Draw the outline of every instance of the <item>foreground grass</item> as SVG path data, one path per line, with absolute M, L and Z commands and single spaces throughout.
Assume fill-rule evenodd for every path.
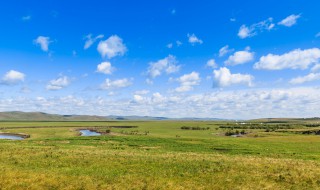
M 78 137 L 74 127 L 88 126 L 88 123 L 63 123 L 55 123 L 59 128 L 47 123 L 26 124 L 30 126 L 39 126 L 43 128 L 19 128 L 19 123 L 10 123 L 12 128 L 3 131 L 10 132 L 21 132 L 31 134 L 31 139 L 20 141 L 0 140 L 0 189 L 154 189 L 320 189 L 320 140 L 317 136 L 295 135 L 288 135 L 280 133 L 258 133 L 265 136 L 260 138 L 239 138 L 225 137 L 214 135 L 218 131 L 214 128 L 207 131 L 180 131 L 180 125 L 194 125 L 194 122 L 141 122 L 135 123 L 140 131 L 149 130 L 150 135 L 131 135 L 88 137 Z M 114 132 L 129 131 L 134 129 L 115 129 Z M 99 123 L 90 123 L 89 126 L 97 126 Z M 130 124 L 122 122 L 116 125 Z M 201 126 L 207 123 L 195 123 Z M 100 123 L 101 127 L 108 124 Z M 9 126 L 5 122 L 2 126 Z

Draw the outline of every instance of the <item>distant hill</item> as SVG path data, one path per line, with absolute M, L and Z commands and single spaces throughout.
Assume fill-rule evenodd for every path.
M 203 120 L 209 121 L 209 120 L 213 121 L 217 120 L 222 120 L 224 119 L 212 118 L 172 118 L 162 117 L 140 116 L 117 116 L 113 115 L 109 116 L 105 116 L 83 115 L 67 115 L 51 114 L 40 112 L 27 112 L 14 111 L 10 112 L 0 112 L 0 121 L 121 121 L 125 120 L 142 121 L 147 121 L 180 120 L 192 120 L 196 121 Z
M 265 118 L 249 120 L 249 122 L 253 122 L 270 123 L 311 123 L 320 122 L 320 118 L 318 117 L 314 117 L 310 118 Z
M 98 116 L 80 115 L 67 115 L 49 114 L 41 112 L 24 112 L 14 111 L 12 112 L 0 112 L 0 121 L 105 121 L 110 120 L 109 118 L 105 117 Z

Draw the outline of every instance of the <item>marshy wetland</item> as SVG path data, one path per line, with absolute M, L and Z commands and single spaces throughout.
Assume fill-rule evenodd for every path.
M 320 135 L 316 132 L 320 129 L 319 120 L 293 120 L 274 122 L 259 120 L 246 122 L 220 121 L 123 121 L 101 122 L 0 122 L 0 133 L 21 134 L 27 134 L 31 137 L 23 140 L 12 140 L 0 139 L 0 189 L 320 189 Z M 86 130 L 102 134 L 98 136 L 79 136 L 79 130 Z M 234 139 L 232 135 L 240 135 Z

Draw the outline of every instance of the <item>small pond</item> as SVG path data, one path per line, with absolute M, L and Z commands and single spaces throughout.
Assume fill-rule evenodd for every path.
M 96 131 L 86 130 L 79 130 L 79 131 L 81 134 L 81 136 L 100 136 L 101 134 L 102 133 L 94 132 Z
M 4 139 L 17 140 L 23 140 L 24 138 L 20 136 L 16 135 L 8 134 L 0 134 L 0 139 Z

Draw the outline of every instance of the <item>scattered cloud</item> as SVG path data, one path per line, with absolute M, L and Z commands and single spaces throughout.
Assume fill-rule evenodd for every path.
M 3 76 L 1 80 L 1 84 L 9 85 L 13 85 L 24 81 L 25 77 L 25 74 L 18 71 L 12 70 L 9 71 Z
M 136 94 L 132 97 L 134 97 L 133 100 L 134 98 L 134 102 L 143 102 L 145 99 L 143 96 Z
M 215 61 L 214 59 L 210 59 L 209 61 L 208 59 L 206 66 L 209 67 L 213 68 L 213 69 L 218 67 L 218 66 Z
M 33 42 L 37 45 L 41 45 L 40 46 L 42 50 L 43 51 L 48 52 L 49 50 L 49 45 L 51 42 L 49 37 L 42 36 L 38 36 L 37 39 L 36 38 Z
M 196 43 L 201 44 L 204 42 L 202 40 L 198 38 L 195 34 L 190 34 L 192 35 L 188 34 L 187 36 L 188 38 L 188 42 L 192 44 L 193 45 L 198 44 Z
M 124 79 L 111 80 L 107 78 L 103 84 L 100 85 L 101 89 L 106 90 L 111 90 L 123 88 L 127 87 L 132 85 L 132 79 L 122 78 Z
M 224 67 L 223 67 L 218 70 L 214 70 L 213 72 L 214 76 L 214 87 L 226 87 L 232 85 L 239 84 L 243 84 L 248 86 L 252 86 L 252 84 L 254 77 L 250 75 L 246 74 L 238 74 L 240 73 L 235 74 L 231 74 L 230 70 L 228 68 Z
M 299 14 L 300 15 L 295 15 L 293 14 L 289 16 L 279 22 L 278 21 L 278 25 L 284 25 L 282 26 L 290 27 L 296 24 L 297 23 L 297 19 L 298 19 L 302 16 Z
M 64 96 L 42 97 L 28 96 L 30 97 L 0 98 L 0 111 L 16 110 L 48 112 L 49 113 L 74 114 L 81 115 L 85 114 L 92 115 L 92 113 L 103 116 L 110 115 L 151 115 L 167 117 L 212 117 L 230 119 L 247 119 L 277 117 L 316 117 L 319 109 L 320 92 L 320 88 L 304 87 L 294 87 L 296 88 L 278 89 L 254 89 L 232 90 L 219 90 L 207 93 L 187 94 L 170 94 L 166 95 L 158 93 L 154 93 L 149 95 L 141 95 L 135 97 L 139 102 L 134 101 L 134 97 L 114 99 L 109 97 L 99 97 L 86 98 L 70 95 Z
M 110 62 L 103 62 L 97 66 L 97 71 L 95 71 L 101 73 L 106 74 L 113 74 L 111 73 L 115 70 L 114 69 L 111 64 Z
M 253 24 L 249 26 L 243 25 L 241 26 L 238 32 L 238 36 L 242 39 L 243 39 L 254 36 L 258 34 L 258 32 L 262 32 L 266 30 L 268 31 L 272 30 L 275 26 L 275 24 L 273 22 L 273 18 L 269 18 L 263 21 Z
M 291 79 L 290 82 L 292 84 L 301 84 L 307 82 L 315 81 L 316 80 L 320 80 L 320 73 L 311 73 L 305 76 L 301 76 L 296 78 Z
M 168 45 L 167 43 L 167 48 L 171 49 L 173 47 L 173 43 L 169 43 Z
M 23 87 L 21 87 L 20 92 L 22 93 L 26 93 L 24 94 L 29 93 L 31 92 L 31 89 L 25 86 Z
M 231 23 L 232 22 L 236 22 L 236 18 L 230 18 Z
M 248 47 L 243 51 L 238 51 L 234 53 L 235 54 L 229 56 L 228 61 L 227 59 L 224 63 L 227 65 L 231 65 L 232 66 L 247 63 L 251 61 L 253 61 L 254 57 L 254 53 L 252 52 L 250 52 L 250 48 Z
M 101 34 L 97 36 L 92 38 L 92 34 L 88 34 L 84 39 L 86 40 L 85 42 L 84 49 L 87 49 L 91 47 L 98 39 L 101 39 L 105 36 Z
M 223 47 L 219 50 L 219 57 L 222 57 L 227 54 L 234 51 L 234 49 L 229 49 L 229 46 L 227 45 Z
M 141 95 L 145 95 L 149 93 L 151 91 L 147 90 L 138 90 L 140 91 L 135 91 L 134 94 Z
M 316 37 L 320 37 L 320 32 L 319 32 L 314 36 Z
M 58 78 L 50 81 L 49 82 L 46 87 L 47 90 L 58 90 L 62 89 L 66 87 L 71 83 L 70 79 L 66 76 L 62 76 Z
M 151 62 L 149 63 L 149 67 L 147 71 L 148 76 L 152 78 L 154 78 L 161 75 L 164 72 L 168 74 L 175 73 L 179 71 L 181 66 L 179 65 L 177 65 L 177 61 L 175 56 L 170 55 L 165 58 L 157 61 L 158 62 Z
M 316 48 L 310 48 L 312 49 L 307 49 L 303 50 L 299 49 L 296 49 L 287 53 L 280 55 L 269 54 L 265 56 L 262 56 L 259 61 L 254 64 L 254 68 L 257 69 L 272 70 L 293 69 L 307 69 L 310 65 L 314 64 L 319 63 L 320 57 L 320 49 Z
M 178 78 L 177 81 L 178 83 L 179 81 L 180 85 L 179 87 L 174 90 L 177 92 L 186 92 L 192 90 L 194 85 L 199 85 L 199 84 L 201 80 L 199 73 L 195 72 L 191 72 L 190 74 L 186 74 Z
M 123 45 L 123 40 L 119 37 L 117 35 L 113 35 L 108 38 L 108 39 L 104 41 L 100 41 L 97 48 L 98 52 L 100 53 L 103 58 L 107 56 L 109 59 L 117 56 L 121 56 L 125 54 L 127 50 L 127 48 L 124 43 Z
M 181 46 L 182 44 L 182 42 L 178 40 L 176 42 L 177 47 Z
M 31 15 L 27 15 L 25 16 L 24 16 L 20 19 L 23 21 L 27 21 L 31 20 L 32 16 L 31 18 Z
M 320 70 L 320 64 L 315 64 L 311 69 L 312 72 L 315 72 Z

